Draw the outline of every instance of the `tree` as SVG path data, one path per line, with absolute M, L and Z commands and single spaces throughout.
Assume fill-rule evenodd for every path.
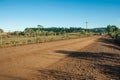
M 41 30 L 43 29 L 43 26 L 41 25 L 37 25 L 38 29 Z
M 108 25 L 107 27 L 107 31 L 110 32 L 114 32 L 119 30 L 117 26 L 113 25 Z
M 114 25 L 108 25 L 107 28 L 108 33 L 115 41 L 120 43 L 119 40 L 120 42 L 120 32 L 119 28 Z
M 1 28 L 0 31 L 0 33 L 3 33 L 4 32 Z
M 28 37 L 32 36 L 35 36 L 35 31 L 31 29 L 27 28 L 29 29 L 27 29 L 24 31 L 25 35 L 30 36 Z

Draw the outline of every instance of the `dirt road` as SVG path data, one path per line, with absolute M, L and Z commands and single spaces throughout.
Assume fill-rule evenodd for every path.
M 110 38 L 102 37 L 87 37 L 89 38 L 85 38 L 66 40 L 61 41 L 49 42 L 45 43 L 28 45 L 16 47 L 8 48 L 4 48 L 0 49 L 0 80 L 119 80 L 120 78 L 120 50 L 119 46 L 113 44 L 109 39 Z

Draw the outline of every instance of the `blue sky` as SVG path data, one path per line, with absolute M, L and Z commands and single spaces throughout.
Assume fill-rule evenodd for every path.
M 109 24 L 117 25 L 119 28 L 120 24 L 120 0 L 0 0 L 0 28 L 1 28 L 6 31 L 24 30 L 27 27 L 35 27 L 39 24 L 43 25 L 45 27 L 51 27 L 55 26 L 60 27 L 81 27 L 85 28 L 85 22 L 88 21 L 88 26 L 89 28 L 100 27 L 105 27 Z

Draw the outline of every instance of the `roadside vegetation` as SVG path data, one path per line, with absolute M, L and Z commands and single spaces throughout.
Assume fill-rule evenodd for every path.
M 108 25 L 107 28 L 108 33 L 114 40 L 116 42 L 120 44 L 120 30 L 117 26 L 113 25 Z
M 102 28 L 88 29 L 79 28 L 73 27 L 68 28 L 58 27 L 60 28 L 56 27 L 45 28 L 41 25 L 37 25 L 37 28 L 27 28 L 23 31 L 19 31 L 9 32 L 5 33 L 1 28 L 0 31 L 1 29 L 0 34 L 0 47 L 3 47 L 16 46 L 28 44 L 39 43 L 53 41 L 59 40 L 70 39 L 78 38 L 83 37 L 91 36 L 100 34 L 101 32 L 104 33 L 106 32 L 106 28 Z

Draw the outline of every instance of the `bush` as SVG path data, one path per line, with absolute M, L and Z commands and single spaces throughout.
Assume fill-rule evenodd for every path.
M 114 32 L 110 32 L 109 35 L 114 39 L 116 39 L 116 35 L 118 35 Z
M 119 32 L 116 36 L 116 40 L 119 44 L 120 42 L 120 34 Z

